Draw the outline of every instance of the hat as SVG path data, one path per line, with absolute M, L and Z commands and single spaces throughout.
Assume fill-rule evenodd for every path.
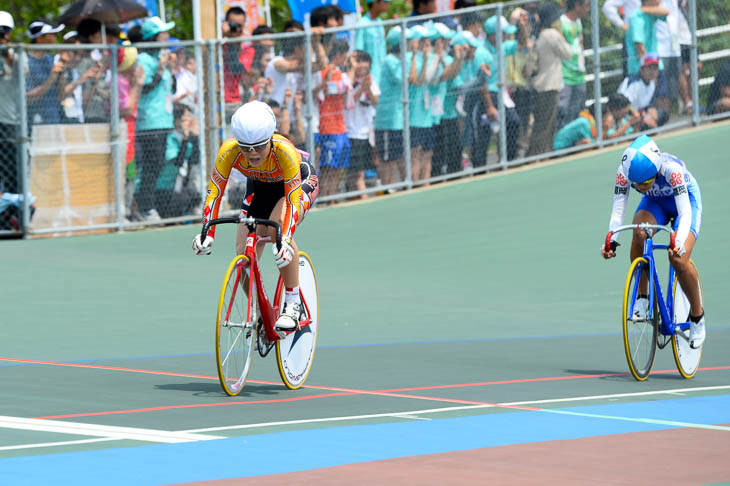
M 659 64 L 659 59 L 657 55 L 653 54 L 647 54 L 641 58 L 640 62 L 640 66 L 643 67 L 654 65 L 658 66 Z
M 14 29 L 15 28 L 14 21 L 12 16 L 9 12 L 5 11 L 0 11 L 0 26 L 9 27 L 10 29 Z
M 492 16 L 487 19 L 484 24 L 484 29 L 487 34 L 495 34 L 497 27 L 497 16 Z M 500 22 L 501 24 L 501 29 L 504 34 L 513 34 L 517 31 L 516 27 L 510 24 L 504 16 L 501 16 Z
M 467 45 L 475 48 L 480 46 L 480 42 L 474 36 L 470 31 L 466 31 L 457 32 L 451 40 L 451 45 L 457 46 L 458 45 Z
M 130 46 L 129 47 L 119 48 L 117 54 L 117 63 L 118 71 L 121 72 L 125 71 L 131 67 L 136 62 L 138 53 L 137 48 Z
M 433 24 L 432 24 L 428 32 L 428 38 L 432 40 L 439 38 L 452 39 L 457 33 L 442 23 L 438 22 Z
M 67 41 L 74 38 L 78 38 L 78 32 L 76 31 L 69 31 L 63 35 L 63 40 L 66 41 Z
M 30 23 L 27 33 L 30 38 L 34 39 L 42 35 L 48 34 L 52 33 L 55 34 L 61 31 L 65 28 L 65 24 L 61 24 L 54 28 L 52 25 L 40 20 Z
M 400 43 L 401 33 L 401 26 L 395 26 L 390 29 L 386 37 L 386 43 L 389 45 L 395 45 Z
M 175 22 L 163 22 L 161 18 L 157 16 L 152 16 L 154 17 L 147 18 L 142 25 L 141 34 L 144 40 L 148 40 L 162 32 L 166 32 L 170 30 L 175 26 Z
M 540 29 L 546 28 L 552 25 L 555 21 L 559 19 L 563 13 L 562 9 L 556 4 L 551 2 L 548 2 L 541 5 L 538 10 L 538 15 L 540 19 Z
M 406 30 L 406 36 L 407 40 L 413 40 L 411 39 L 420 40 L 428 37 L 428 32 L 424 26 L 420 25 L 416 25 Z

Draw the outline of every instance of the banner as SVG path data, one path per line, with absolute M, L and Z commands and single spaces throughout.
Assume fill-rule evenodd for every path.
M 355 0 L 287 0 L 290 7 L 292 18 L 293 19 L 303 23 L 305 22 L 305 16 L 310 13 L 314 9 L 326 5 L 334 4 L 337 5 L 345 11 L 355 13 L 356 11 L 356 4 Z

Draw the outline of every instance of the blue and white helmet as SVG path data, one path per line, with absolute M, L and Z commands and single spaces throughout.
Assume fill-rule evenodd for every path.
M 624 167 L 628 167 L 628 178 L 631 182 L 639 184 L 643 183 L 651 179 L 658 173 L 661 162 L 661 153 L 656 143 L 648 135 L 641 135 L 630 144 L 623 153 L 621 161 Z

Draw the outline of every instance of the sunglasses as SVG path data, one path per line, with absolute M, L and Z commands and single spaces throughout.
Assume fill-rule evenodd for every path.
M 640 183 L 633 183 L 634 188 L 635 187 L 640 186 L 644 186 L 654 182 L 656 176 L 654 176 L 647 180 Z
M 264 141 L 254 144 L 245 144 L 238 141 L 238 147 L 245 151 L 252 152 L 252 151 L 261 152 L 267 147 L 271 140 L 271 138 Z

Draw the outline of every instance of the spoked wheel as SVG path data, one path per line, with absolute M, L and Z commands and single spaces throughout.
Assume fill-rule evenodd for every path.
M 624 292 L 622 316 L 623 333 L 625 353 L 630 370 L 635 379 L 639 381 L 645 380 L 651 372 L 655 358 L 659 320 L 659 315 L 656 303 L 656 294 L 649 313 L 651 314 L 648 319 L 636 319 L 634 315 L 634 307 L 639 291 L 639 284 L 642 278 L 649 279 L 649 266 L 647 260 L 643 258 L 638 258 L 633 261 L 629 270 Z M 654 284 L 649 280 L 648 285 Z
M 276 342 L 276 351 L 279 373 L 285 385 L 290 389 L 297 389 L 305 382 L 312 365 L 315 352 L 318 329 L 318 293 L 315 273 L 311 260 L 307 254 L 299 251 L 299 284 L 307 317 L 311 320 L 310 324 L 294 332 L 290 333 Z
M 216 329 L 216 354 L 219 379 L 222 386 L 227 395 L 232 396 L 239 394 L 243 387 L 250 369 L 256 341 L 256 325 L 258 308 L 256 303 L 255 284 L 251 299 L 246 293 L 250 266 L 248 257 L 239 254 L 230 264 L 225 276 L 219 299 Z
M 693 377 L 699 367 L 702 351 L 702 346 L 698 349 L 691 348 L 689 344 L 689 329 L 683 331 L 679 328 L 679 324 L 689 322 L 690 304 L 688 299 L 682 289 L 676 276 L 675 276 L 673 293 L 674 313 L 673 319 L 677 326 L 672 337 L 673 351 L 676 365 L 679 372 L 684 378 L 689 379 Z M 700 282 L 698 273 L 698 283 L 700 291 L 700 297 L 702 305 L 704 305 L 701 282 Z M 693 261 L 690 260 L 692 266 L 696 268 Z

